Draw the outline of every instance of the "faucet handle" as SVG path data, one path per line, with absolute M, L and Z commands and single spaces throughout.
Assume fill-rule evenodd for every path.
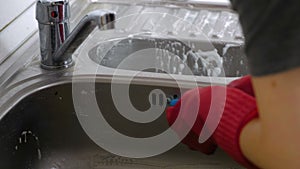
M 66 21 L 70 18 L 70 10 L 69 1 L 67 0 L 38 0 L 36 6 L 36 18 L 40 24 L 45 24 L 52 25 L 56 23 L 60 23 Z

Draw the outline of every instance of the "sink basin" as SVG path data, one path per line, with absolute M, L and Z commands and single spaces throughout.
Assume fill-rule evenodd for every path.
M 176 168 L 241 168 L 226 156 L 222 151 L 218 150 L 215 155 L 209 156 L 190 150 L 185 146 L 180 144 L 162 155 L 141 159 L 121 157 L 108 152 L 96 145 L 85 132 L 81 125 L 75 112 L 72 96 L 72 83 L 67 82 L 46 87 L 29 95 L 24 98 L 2 117 L 0 121 L 0 168 L 13 169 L 30 169 L 34 168 L 53 169 L 95 169 L 106 168 L 104 169 L 135 168 L 143 169 Z M 123 118 L 114 106 L 110 90 L 112 85 L 108 82 L 98 82 L 95 84 L 96 94 L 96 98 L 102 113 L 105 118 L 114 129 L 121 133 L 131 137 L 143 138 L 159 134 L 168 128 L 164 113 L 151 123 L 136 123 Z M 132 103 L 137 109 L 142 111 L 148 109 L 150 105 L 149 98 L 149 93 L 154 89 L 160 89 L 167 95 L 173 96 L 174 94 L 178 94 L 178 88 L 135 84 L 130 84 L 130 98 Z M 102 133 L 107 131 L 98 130 Z M 83 95 L 88 93 L 82 92 Z
M 179 74 L 186 75 L 206 76 L 219 77 L 240 77 L 248 74 L 247 60 L 243 51 L 243 45 L 238 43 L 227 43 L 218 41 L 209 43 L 208 41 L 182 41 L 175 39 L 169 39 L 142 37 L 132 37 L 119 40 L 113 40 L 99 44 L 92 48 L 89 52 L 89 57 L 95 62 L 103 66 L 113 68 L 161 73 Z

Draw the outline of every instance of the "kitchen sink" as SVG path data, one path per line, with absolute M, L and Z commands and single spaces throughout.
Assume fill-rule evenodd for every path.
M 168 81 L 172 78 L 164 76 L 166 73 L 184 75 L 171 80 L 176 80 L 188 83 L 196 79 L 198 84 L 205 86 L 210 84 L 223 85 L 233 79 L 228 77 L 238 77 L 248 74 L 247 60 L 243 51 L 243 38 L 236 15 L 225 6 L 202 4 L 192 6 L 188 2 L 181 3 L 177 2 L 172 5 L 158 1 L 149 1 L 149 3 L 135 3 L 123 1 L 73 1 L 72 9 L 71 28 L 88 12 L 98 9 L 105 9 L 116 11 L 119 20 L 116 24 L 116 29 L 109 31 L 93 31 L 85 42 L 92 41 L 80 47 L 81 51 L 73 54 L 77 59 L 74 67 L 65 70 L 49 71 L 40 69 L 38 37 L 36 33 L 25 40 L 23 45 L 5 62 L 3 72 L 1 76 L 0 101 L 0 169 L 133 169 L 198 169 L 242 168 L 223 152 L 219 149 L 212 155 L 208 156 L 196 151 L 191 150 L 184 145 L 179 143 L 165 153 L 145 158 L 128 157 L 112 153 L 99 145 L 82 124 L 85 119 L 95 119 L 88 111 L 89 101 L 81 100 L 84 106 L 76 107 L 75 98 L 95 97 L 99 108 L 106 121 L 117 132 L 129 137 L 141 139 L 158 135 L 170 129 L 166 120 L 165 111 L 167 98 L 180 97 L 180 93 L 195 86 L 191 85 L 180 92 L 179 87 Z M 112 77 L 128 78 L 137 75 L 139 71 L 152 72 L 147 74 L 143 72 L 135 78 L 140 78 L 140 82 L 130 83 L 129 91 L 130 101 L 135 108 L 140 111 L 145 111 L 155 104 L 162 106 L 163 113 L 151 122 L 143 123 L 132 121 L 124 117 L 116 106 L 111 92 L 113 86 L 123 88 L 127 86 L 122 82 L 116 82 L 112 85 Z M 91 83 L 88 79 L 91 75 L 97 77 L 94 86 L 94 90 L 80 90 L 78 95 L 74 96 L 74 85 L 86 85 Z M 101 128 L 95 128 L 97 133 L 105 140 L 104 135 L 112 131 Z M 69 78 L 73 75 L 84 76 L 83 80 L 72 82 Z M 190 75 L 227 78 L 221 78 L 186 78 Z M 120 92 L 119 97 L 123 105 L 127 106 L 127 101 Z M 206 35 L 208 39 L 200 39 L 199 31 Z M 152 91 L 161 91 L 165 94 L 156 96 Z M 189 24 L 201 28 L 200 30 L 192 30 Z M 173 38 L 168 34 L 172 34 L 183 39 Z M 180 20 L 184 20 L 186 24 L 178 24 Z M 152 36 L 161 32 L 163 36 Z M 137 150 L 127 149 L 128 152 Z M 118 69 L 123 71 L 115 73 Z M 159 74 L 163 76 L 154 76 Z
M 240 77 L 248 74 L 247 59 L 243 51 L 243 45 L 238 43 L 231 43 L 218 41 L 196 40 L 198 41 L 157 38 L 139 36 L 135 37 L 132 37 L 114 40 L 110 40 L 99 44 L 93 47 L 89 52 L 89 56 L 92 60 L 101 65 L 106 67 L 130 70 L 151 72 L 201 76 L 222 77 Z
M 234 162 L 223 152 L 219 150 L 213 155 L 207 156 L 195 151 L 188 149 L 185 145 L 179 144 L 167 152 L 163 154 L 147 158 L 131 158 L 123 157 L 107 152 L 96 144 L 86 133 L 79 121 L 78 115 L 75 110 L 72 97 L 72 82 L 66 82 L 58 84 L 53 84 L 49 86 L 45 86 L 25 97 L 6 113 L 2 117 L 0 121 L 0 168 L 13 169 L 31 169 L 35 168 L 52 169 L 89 169 L 111 169 L 116 169 L 137 168 L 141 169 L 178 168 L 242 168 Z M 151 123 L 137 123 L 129 120 L 120 115 L 113 102 L 111 91 L 111 83 L 107 81 L 99 81 L 95 82 L 95 96 L 100 109 L 107 122 L 118 132 L 131 137 L 142 138 L 153 136 L 165 131 L 168 127 L 164 112 Z M 152 103 L 149 100 L 150 93 L 155 89 L 159 89 L 164 92 L 166 96 L 180 95 L 178 87 L 165 87 L 157 85 L 145 85 L 132 83 L 129 88 L 129 95 L 132 103 L 136 109 L 143 111 L 147 110 Z M 81 95 L 88 95 L 94 91 L 80 91 Z M 89 112 L 79 112 L 83 118 Z M 109 132 L 98 128 L 99 133 Z M 87 83 L 86 82 L 76 82 L 78 85 Z M 124 84 L 115 84 L 122 87 Z M 94 118 L 86 116 L 88 118 Z

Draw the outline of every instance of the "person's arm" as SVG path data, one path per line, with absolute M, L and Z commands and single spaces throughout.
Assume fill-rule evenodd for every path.
M 300 0 L 231 0 L 233 8 L 238 12 L 245 37 L 246 54 L 248 58 L 252 78 L 252 82 L 255 92 L 258 107 L 259 119 L 253 120 L 244 127 L 240 136 L 240 142 L 241 148 L 245 156 L 255 164 L 262 168 L 300 168 L 300 146 L 298 145 L 300 142 L 300 49 L 300 17 L 297 16 L 300 10 Z
M 249 123 L 243 128 L 240 138 L 240 144 L 243 152 L 246 157 L 255 164 L 262 168 L 300 168 L 300 144 L 299 146 L 300 140 L 300 68 L 296 68 L 294 69 L 271 75 L 251 78 L 255 90 L 257 103 L 259 108 L 259 120 L 254 120 Z M 300 58 L 300 52 L 299 54 L 299 60 Z
M 198 114 L 196 121 L 191 130 L 199 137 L 202 131 L 203 124 L 206 120 L 208 114 L 213 102 L 212 117 L 220 117 L 219 113 L 223 112 L 221 119 L 215 118 L 210 119 L 210 123 L 214 124 L 218 121 L 218 126 L 211 137 L 212 142 L 225 151 L 234 159 L 242 165 L 249 168 L 300 168 L 300 121 L 300 42 L 300 17 L 298 17 L 300 9 L 300 0 L 232 0 L 233 8 L 238 12 L 245 37 L 245 49 L 252 78 L 252 83 L 242 78 L 225 87 L 211 86 L 192 91 L 183 95 L 182 100 L 189 100 L 196 101 L 192 97 L 199 96 L 205 99 L 200 99 Z M 188 124 L 189 114 L 190 110 L 188 105 L 180 118 Z M 226 91 L 226 101 L 222 101 L 222 96 L 217 93 L 212 93 L 212 89 L 217 90 L 221 89 Z M 177 104 L 177 109 L 170 109 L 168 117 L 177 116 L 181 104 Z M 209 144 L 204 145 L 200 143 L 194 147 L 201 151 L 209 148 L 213 145 Z M 251 83 L 254 87 L 255 95 L 246 89 L 252 88 Z M 208 131 L 214 130 L 213 125 Z M 212 99 L 212 95 L 217 96 Z

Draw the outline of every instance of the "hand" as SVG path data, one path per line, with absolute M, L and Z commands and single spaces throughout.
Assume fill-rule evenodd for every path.
M 195 98 L 200 96 L 200 101 L 198 114 L 195 122 L 191 130 L 188 134 L 182 141 L 183 143 L 187 145 L 192 149 L 202 152 L 206 154 L 210 154 L 214 152 L 217 146 L 217 145 L 225 151 L 238 162 L 248 168 L 255 168 L 243 155 L 239 146 L 239 137 L 241 130 L 249 121 L 257 116 L 256 102 L 254 97 L 254 93 L 252 88 L 250 75 L 231 82 L 227 87 L 217 86 L 198 88 L 186 92 L 175 106 L 167 109 L 167 118 L 171 126 L 178 116 L 181 105 L 181 100 L 185 100 L 185 103 L 192 104 L 198 104 Z M 198 142 L 201 132 L 211 132 L 211 137 L 203 143 Z M 187 116 L 183 115 L 179 120 L 188 123 Z M 182 110 L 185 115 L 190 110 Z M 178 128 L 174 129 L 177 133 L 181 131 Z M 226 96 L 218 93 L 224 93 L 226 90 Z M 212 96 L 213 89 L 215 95 Z M 202 131 L 204 126 L 206 131 Z M 215 111 L 210 112 L 211 108 Z M 214 104 L 214 107 L 210 106 Z

